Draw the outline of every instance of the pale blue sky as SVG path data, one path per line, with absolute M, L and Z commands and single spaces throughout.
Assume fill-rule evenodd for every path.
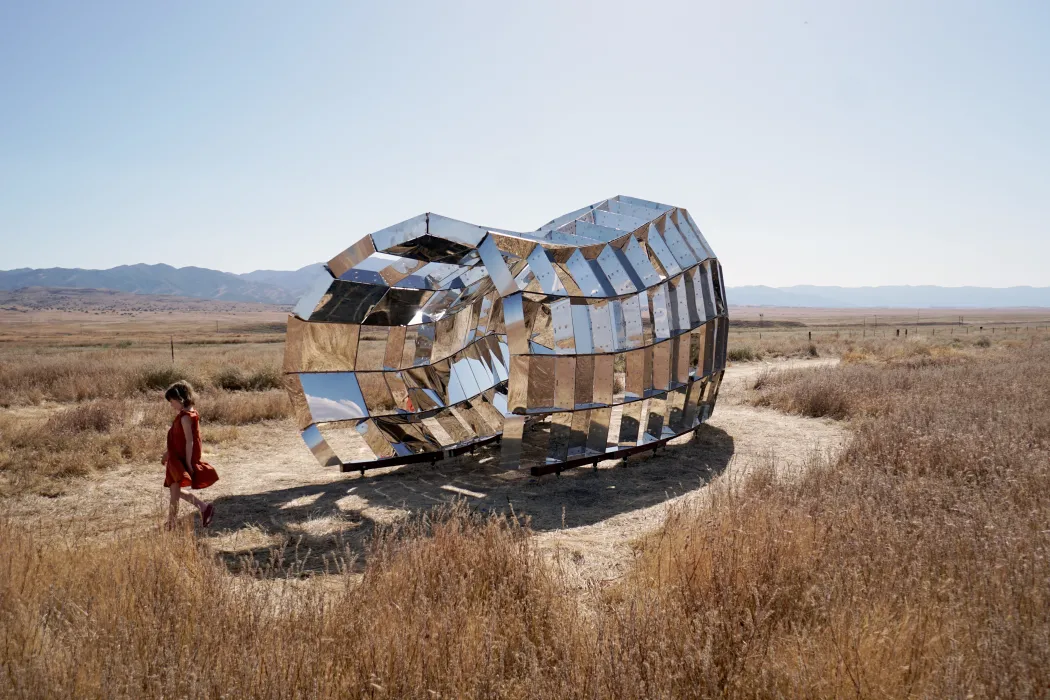
M 0 267 L 100 266 L 161 261 L 243 272 L 258 268 L 289 269 L 330 257 L 361 235 L 428 210 L 480 224 L 526 231 L 576 207 L 620 193 L 688 207 L 723 262 L 728 284 L 839 284 L 1050 285 L 1050 2 L 475 2 L 391 3 L 313 2 L 9 2 L 0 7 Z

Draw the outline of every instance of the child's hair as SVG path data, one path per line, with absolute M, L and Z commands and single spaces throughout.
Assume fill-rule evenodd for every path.
M 166 400 L 176 399 L 182 404 L 184 408 L 189 408 L 193 406 L 195 402 L 195 394 L 193 388 L 188 382 L 180 380 L 172 384 L 166 391 L 164 395 Z

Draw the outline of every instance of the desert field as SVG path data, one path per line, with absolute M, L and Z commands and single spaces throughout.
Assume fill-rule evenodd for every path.
M 0 304 L 0 589 L 0 695 L 7 697 L 769 697 L 1044 696 L 1050 686 L 1050 354 L 1050 314 L 1043 311 L 731 309 L 730 366 L 711 422 L 651 456 L 538 478 L 499 470 L 491 450 L 441 463 L 346 475 L 319 467 L 293 426 L 280 378 L 285 310 L 255 305 L 176 304 L 164 299 L 66 299 L 59 304 L 21 297 Z M 199 495 L 216 503 L 216 520 L 204 532 L 183 503 L 181 531 L 162 532 L 167 504 L 159 458 L 171 416 L 162 390 L 183 377 L 199 389 L 205 459 L 217 467 L 222 480 Z

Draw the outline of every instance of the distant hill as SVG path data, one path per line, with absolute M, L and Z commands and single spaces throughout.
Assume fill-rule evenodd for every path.
M 747 286 L 726 288 L 729 304 L 739 306 L 769 306 L 825 308 L 875 307 L 880 308 L 1001 308 L 1050 307 L 1050 287 L 1035 287 L 1025 286 L 1005 288 L 968 287 L 911 286 L 846 287 L 801 285 L 789 287 Z
M 253 282 L 273 285 L 281 288 L 293 295 L 297 299 L 312 287 L 313 282 L 320 276 L 327 274 L 323 264 L 319 263 L 313 265 L 309 265 L 294 271 L 260 270 L 238 275 L 243 279 Z
M 196 267 L 175 268 L 164 264 L 142 264 L 121 266 L 104 270 L 93 270 L 62 268 L 36 269 L 25 268 L 0 272 L 0 290 L 13 290 L 28 287 L 106 289 L 139 294 L 172 295 L 204 299 L 286 305 L 294 304 L 318 276 L 327 274 L 319 262 L 293 271 L 259 270 L 243 274 L 236 274 Z M 1050 287 L 1013 287 L 1009 288 L 909 286 L 846 287 L 801 285 L 788 287 L 751 286 L 729 287 L 727 293 L 730 304 L 738 306 L 770 306 L 824 308 L 877 307 L 882 308 L 995 308 L 1050 307 Z
M 104 289 L 141 294 L 170 295 L 206 299 L 274 304 L 294 304 L 305 288 L 300 280 L 308 276 L 312 267 L 315 273 L 317 265 L 296 272 L 274 273 L 264 271 L 239 275 L 198 267 L 177 268 L 164 264 L 137 264 L 116 267 L 104 270 L 89 270 L 76 268 L 20 269 L 0 272 L 0 290 L 13 290 L 27 287 Z M 276 283 L 271 280 L 283 279 L 283 283 Z

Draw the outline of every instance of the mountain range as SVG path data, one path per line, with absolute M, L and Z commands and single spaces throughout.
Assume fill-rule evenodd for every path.
M 293 271 L 262 270 L 238 274 L 197 267 L 176 268 L 165 264 L 147 264 L 125 265 L 103 270 L 63 268 L 0 270 L 0 290 L 12 290 L 29 287 L 106 289 L 133 293 L 286 305 L 294 304 L 319 276 L 326 273 L 319 262 Z M 787 287 L 751 286 L 729 287 L 726 294 L 731 305 L 833 308 L 991 308 L 1050 307 L 1050 287 L 1019 286 L 1007 288 L 916 286 L 847 287 L 800 285 Z
M 11 290 L 28 287 L 107 289 L 142 294 L 176 296 L 227 301 L 256 302 L 280 305 L 292 305 L 310 287 L 311 281 L 324 272 L 322 264 L 310 265 L 294 271 L 260 270 L 244 274 L 237 274 L 197 267 L 176 268 L 165 264 L 138 264 L 120 266 L 103 270 L 94 270 L 75 268 L 18 269 L 0 272 L 0 290 Z

